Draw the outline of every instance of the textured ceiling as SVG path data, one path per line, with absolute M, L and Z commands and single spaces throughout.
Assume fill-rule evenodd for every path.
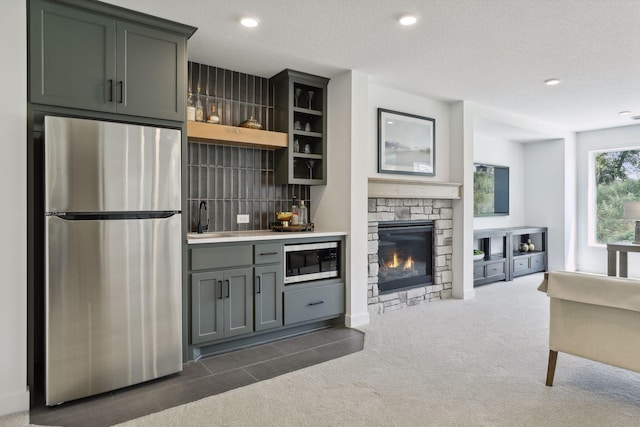
M 189 60 L 270 78 L 285 67 L 330 77 L 346 70 L 355 70 L 367 74 L 373 82 L 415 94 L 446 101 L 463 100 L 524 116 L 565 129 L 577 131 L 636 124 L 631 118 L 618 116 L 619 111 L 630 110 L 633 115 L 640 115 L 640 43 L 640 0 L 268 0 L 104 0 L 106 2 L 199 27 L 189 43 Z M 418 23 L 409 29 L 397 25 L 397 18 L 406 12 L 418 16 Z M 255 29 L 242 28 L 238 22 L 240 17 L 248 14 L 258 18 L 261 24 Z M 542 84 L 547 78 L 560 78 L 562 84 L 551 87 Z

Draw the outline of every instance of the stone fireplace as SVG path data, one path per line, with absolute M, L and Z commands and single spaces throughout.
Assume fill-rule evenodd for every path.
M 435 300 L 452 298 L 453 274 L 452 270 L 453 238 L 453 200 L 460 199 L 462 194 L 462 185 L 457 183 L 417 180 L 370 177 L 368 181 L 368 291 L 367 299 L 369 313 L 382 313 Z M 427 273 L 415 279 L 413 283 L 393 289 L 386 288 L 381 282 L 380 270 L 381 258 L 381 235 L 384 231 L 385 225 L 389 223 L 426 223 L 431 225 L 431 274 Z M 410 237 L 415 237 L 415 233 L 410 233 Z M 382 233 L 379 227 L 383 224 Z

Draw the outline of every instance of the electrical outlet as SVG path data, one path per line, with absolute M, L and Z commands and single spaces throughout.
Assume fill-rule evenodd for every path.
M 238 214 L 237 217 L 237 224 L 244 224 L 249 223 L 249 215 L 247 214 Z

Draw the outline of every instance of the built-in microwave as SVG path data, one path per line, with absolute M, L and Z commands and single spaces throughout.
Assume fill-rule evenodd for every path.
M 339 277 L 340 273 L 340 246 L 338 241 L 331 242 L 308 243 L 289 245 L 284 245 L 285 267 L 285 277 L 284 281 L 285 285 L 328 278 Z

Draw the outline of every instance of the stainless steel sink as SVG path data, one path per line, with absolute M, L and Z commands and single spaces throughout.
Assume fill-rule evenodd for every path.
M 188 239 L 197 239 L 214 238 L 233 237 L 237 235 L 233 233 L 221 233 L 213 232 L 211 233 L 204 233 L 200 234 L 194 233 L 190 233 L 187 235 Z

